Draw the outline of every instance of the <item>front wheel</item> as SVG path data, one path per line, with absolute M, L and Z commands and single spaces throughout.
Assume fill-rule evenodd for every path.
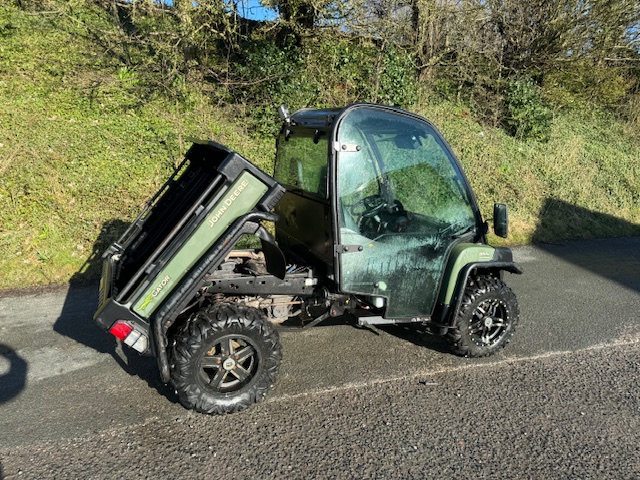
M 459 355 L 470 357 L 480 357 L 494 354 L 509 342 L 514 332 L 519 319 L 519 309 L 516 297 L 512 290 L 501 280 L 492 276 L 477 276 L 470 280 L 464 292 L 461 306 L 455 320 L 454 326 L 449 330 L 447 337 L 454 352 Z
M 281 358 L 281 350 L 278 336 L 259 310 L 232 303 L 219 303 L 196 313 L 175 336 L 171 353 L 171 380 L 182 404 L 186 407 L 203 413 L 216 414 L 236 412 L 264 399 L 268 390 L 275 381 Z

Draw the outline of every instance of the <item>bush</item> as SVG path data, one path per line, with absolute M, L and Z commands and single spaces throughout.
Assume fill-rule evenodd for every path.
M 261 135 L 272 135 L 278 132 L 279 122 L 275 113 L 278 106 L 283 103 L 292 106 L 303 106 L 315 96 L 315 87 L 308 81 L 304 66 L 304 57 L 293 43 L 285 41 L 283 45 L 278 45 L 278 41 L 267 39 L 248 40 L 242 45 L 241 54 L 230 66 L 233 82 L 230 86 L 228 102 L 250 106 L 250 115 L 249 124 L 251 132 Z
M 404 107 L 414 104 L 416 100 L 418 87 L 417 80 L 417 70 L 414 62 L 413 55 L 396 48 L 392 47 L 385 50 L 382 57 L 382 70 L 379 81 L 379 90 L 376 94 L 378 102 Z
M 316 44 L 312 44 L 308 46 L 307 68 L 318 73 L 315 77 L 318 81 L 318 89 L 324 92 L 323 102 L 329 105 L 341 105 L 359 101 L 366 101 L 406 107 L 415 102 L 417 89 L 416 72 L 412 55 L 394 46 L 382 49 L 372 42 L 351 38 L 327 38 Z
M 521 139 L 525 139 L 529 138 L 537 140 L 547 140 L 552 118 L 552 112 L 546 105 L 541 96 L 541 89 L 529 78 L 521 78 L 509 82 L 505 97 L 506 117 L 504 120 L 505 125 L 510 134 Z
M 249 122 L 251 132 L 259 134 L 274 134 L 279 126 L 275 113 L 278 106 L 283 103 L 288 105 L 292 111 L 299 107 L 314 106 L 318 107 L 344 105 L 358 101 L 376 102 L 405 107 L 410 105 L 416 100 L 417 84 L 413 57 L 408 53 L 394 47 L 381 49 L 370 42 L 347 37 L 337 38 L 307 39 L 301 47 L 293 38 L 272 38 L 248 39 L 242 44 L 241 52 L 229 66 L 232 80 L 226 102 L 246 105 L 251 116 Z
M 634 79 L 629 76 L 625 68 L 607 65 L 597 65 L 587 61 L 574 62 L 571 68 L 566 70 L 559 70 L 546 75 L 543 86 L 547 97 L 551 102 L 559 107 L 570 107 L 581 108 L 587 105 L 595 106 L 616 107 L 624 103 L 625 98 L 635 85 Z

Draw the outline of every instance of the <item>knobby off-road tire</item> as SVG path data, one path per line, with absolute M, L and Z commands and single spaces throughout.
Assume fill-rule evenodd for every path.
M 519 309 L 516 297 L 510 288 L 501 280 L 492 276 L 477 276 L 470 279 L 464 291 L 461 307 L 455 319 L 454 327 L 449 330 L 447 337 L 455 354 L 470 357 L 481 357 L 491 355 L 503 348 L 510 341 L 519 320 Z
M 281 349 L 278 335 L 259 310 L 234 303 L 219 303 L 195 313 L 176 335 L 171 350 L 171 380 L 182 404 L 187 408 L 209 414 L 220 414 L 236 412 L 264 399 L 276 378 L 281 359 Z

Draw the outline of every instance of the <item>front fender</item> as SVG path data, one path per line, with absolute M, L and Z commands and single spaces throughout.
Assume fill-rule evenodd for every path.
M 443 278 L 436 311 L 432 319 L 434 325 L 442 327 L 449 327 L 460 307 L 465 286 L 472 272 L 483 271 L 490 272 L 500 277 L 503 271 L 522 275 L 522 269 L 513 259 L 512 251 L 508 248 L 495 248 L 487 245 L 479 244 L 461 243 L 454 247 L 448 261 Z

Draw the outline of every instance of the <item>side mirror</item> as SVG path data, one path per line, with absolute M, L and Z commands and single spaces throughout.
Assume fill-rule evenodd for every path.
M 496 235 L 503 238 L 507 238 L 508 234 L 508 210 L 507 205 L 495 203 L 494 206 L 493 220 L 494 224 L 493 230 Z

